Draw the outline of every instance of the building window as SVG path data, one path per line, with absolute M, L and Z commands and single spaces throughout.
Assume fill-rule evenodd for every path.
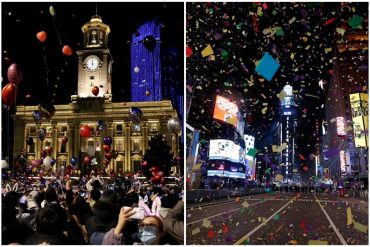
M 141 161 L 139 160 L 134 160 L 133 163 L 133 172 L 136 173 L 141 171 Z
M 115 147 L 116 151 L 119 152 L 124 152 L 124 141 L 122 140 L 116 140 Z
M 124 172 L 124 161 L 116 161 L 116 173 L 120 168 L 122 172 L 123 170 Z
M 66 143 L 63 143 L 60 139 L 59 144 L 60 142 L 60 153 L 66 153 Z
M 157 133 L 158 129 L 157 123 L 151 123 L 149 126 L 149 132 L 152 133 Z
M 29 126 L 29 135 L 35 136 L 36 134 L 36 127 L 31 126 L 30 128 Z
M 61 126 L 60 131 L 59 137 L 68 136 L 68 130 L 67 126 Z
M 140 145 L 140 143 L 141 145 L 140 140 L 133 140 L 132 143 L 132 152 L 135 153 L 139 153 L 141 149 Z
M 50 127 L 46 127 L 46 135 L 44 136 L 48 137 L 52 137 L 52 129 L 54 128 Z
M 50 146 L 51 146 L 51 140 L 45 140 L 45 147 L 43 148 Z
M 116 127 L 116 135 L 122 135 L 123 133 L 123 129 L 122 124 L 117 124 Z
M 35 142 L 33 141 L 34 142 L 30 145 L 28 145 L 28 149 L 27 152 L 30 153 L 35 153 Z
M 132 134 L 135 135 L 140 135 L 141 133 L 141 127 L 142 126 L 138 125 L 133 124 L 132 127 Z

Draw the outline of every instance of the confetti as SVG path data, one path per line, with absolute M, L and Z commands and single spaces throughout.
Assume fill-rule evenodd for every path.
M 198 227 L 192 230 L 192 235 L 195 235 L 201 232 L 200 228 Z
M 354 229 L 355 229 L 361 232 L 366 233 L 367 233 L 368 229 L 368 226 L 361 224 L 357 222 L 354 222 Z
M 259 74 L 266 79 L 266 80 L 271 81 L 271 80 L 280 66 L 280 65 L 267 51 L 259 62 L 255 69 L 258 74 Z
M 212 45 L 207 45 L 202 51 L 201 53 L 202 57 L 207 57 L 214 54 L 213 50 L 211 46 Z
M 349 206 L 346 210 L 347 214 L 347 225 L 351 225 L 353 222 L 353 218 L 352 214 L 351 209 Z
M 210 228 L 211 226 L 211 221 L 207 219 L 204 219 L 202 225 L 202 226 L 206 228 Z

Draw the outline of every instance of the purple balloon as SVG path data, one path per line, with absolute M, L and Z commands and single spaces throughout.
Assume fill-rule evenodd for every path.
M 111 146 L 112 142 L 112 138 L 110 137 L 104 137 L 103 140 L 104 144 L 109 145 L 107 146 Z
M 14 63 L 13 64 L 12 63 L 8 69 L 7 74 L 9 82 L 10 82 L 14 83 L 18 85 L 22 79 L 22 73 L 18 65 Z

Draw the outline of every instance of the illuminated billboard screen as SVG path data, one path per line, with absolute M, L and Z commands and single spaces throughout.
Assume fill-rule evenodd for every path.
M 367 147 L 368 135 L 367 137 L 368 123 L 368 94 L 362 93 L 357 93 L 353 94 L 350 94 L 350 101 L 352 113 L 353 129 L 354 133 L 355 145 L 357 147 Z
M 218 170 L 208 170 L 207 172 L 207 176 L 211 176 L 224 177 L 234 178 L 245 179 L 246 177 L 247 176 L 243 173 L 239 172 L 234 172 Z
M 244 158 L 243 151 L 240 146 L 235 144 L 233 141 L 221 139 L 218 139 L 214 140 L 210 140 L 209 151 L 209 159 L 228 160 L 234 162 L 241 162 L 242 164 Z
M 236 126 L 238 121 L 237 114 L 239 110 L 237 105 L 234 103 L 230 102 L 230 100 L 224 97 L 220 96 L 217 95 L 215 105 L 213 118 L 220 120 L 233 125 Z

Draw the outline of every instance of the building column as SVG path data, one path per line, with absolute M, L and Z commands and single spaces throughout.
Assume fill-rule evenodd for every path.
M 52 152 L 51 157 L 56 157 L 56 156 L 58 152 L 58 127 L 56 123 L 53 123 L 52 126 L 52 144 L 51 144 L 53 149 Z
M 80 153 L 80 140 L 79 127 L 79 123 L 76 123 L 72 125 L 72 129 L 73 137 L 72 135 L 69 141 L 72 141 L 72 148 L 70 156 L 74 156 L 77 158 L 78 162 L 78 169 L 81 170 L 82 174 L 85 174 L 85 168 L 84 170 L 83 160 L 81 160 Z
M 148 123 L 146 122 L 142 122 L 141 126 L 142 126 L 143 146 L 143 148 L 142 153 L 144 157 L 146 151 L 148 148 Z
M 113 123 L 111 122 L 109 123 L 107 123 L 107 132 L 108 136 L 112 138 L 112 146 L 114 147 L 115 144 L 113 128 Z M 114 162 L 113 160 L 115 159 L 111 159 L 108 166 L 109 169 L 113 169 L 115 172 L 115 168 L 113 162 Z M 104 151 L 101 145 L 101 150 L 102 150 L 101 152 L 102 160 L 106 159 L 105 158 Z M 104 143 L 103 144 L 104 146 Z
M 130 123 L 126 123 L 125 128 L 125 162 L 123 170 L 124 173 L 127 170 L 132 171 L 131 158 L 131 125 Z
M 28 127 L 26 124 L 24 127 L 24 136 L 23 140 L 24 140 L 22 144 L 22 151 L 24 148 L 25 147 L 27 154 L 28 152 L 28 145 L 26 144 L 27 136 L 27 131 Z M 27 159 L 28 161 L 28 156 Z
M 172 151 L 175 157 L 178 157 L 178 135 L 176 134 L 171 134 L 172 138 Z M 179 168 L 177 164 L 179 162 L 176 162 L 176 167 L 175 165 L 174 172 L 175 174 L 179 174 L 180 172 Z

